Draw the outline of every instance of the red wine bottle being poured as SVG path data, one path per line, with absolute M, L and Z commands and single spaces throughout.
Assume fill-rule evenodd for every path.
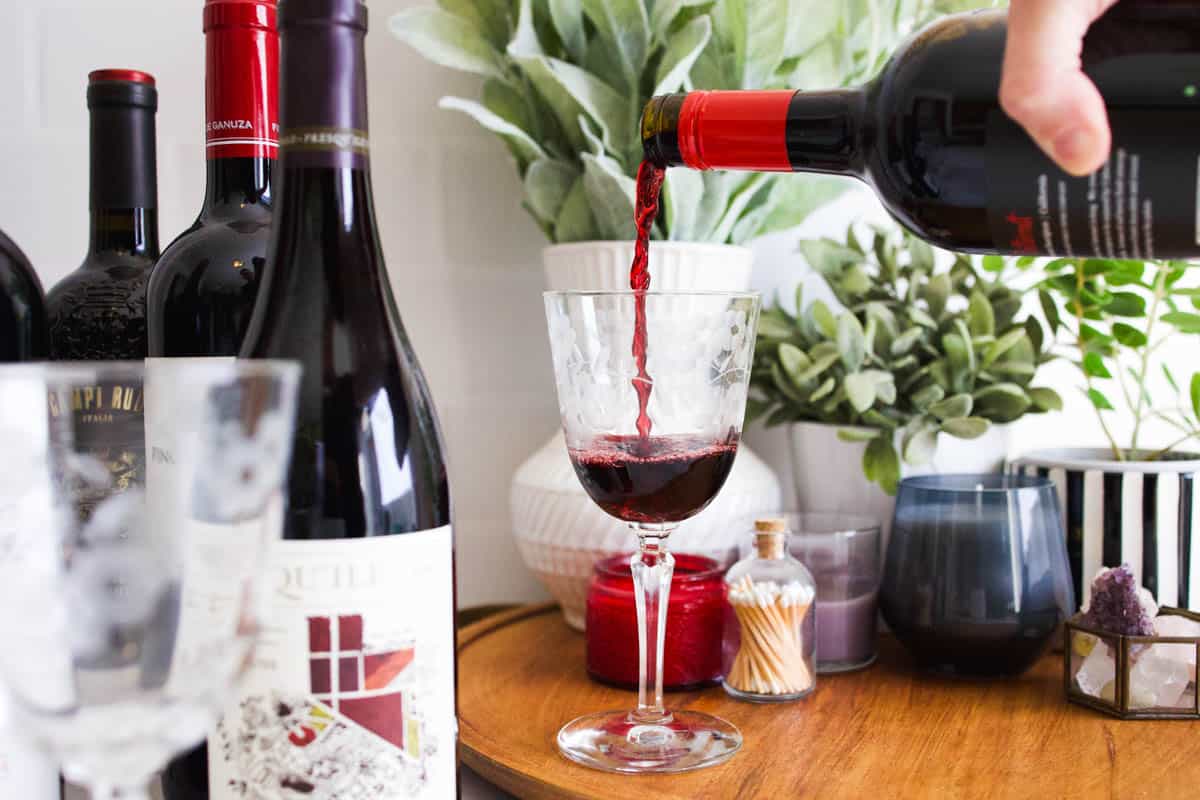
M 632 352 L 637 366 L 637 375 L 633 382 L 639 403 L 637 429 L 643 449 L 648 449 L 648 441 L 652 425 L 647 410 L 653 383 L 646 369 L 647 355 L 647 342 L 645 296 L 650 287 L 650 276 L 648 267 L 650 234 L 659 208 L 659 200 L 666 169 L 644 160 L 639 167 L 637 178 L 635 215 L 636 233 L 634 255 L 630 273 L 630 287 L 635 293 L 635 326 Z

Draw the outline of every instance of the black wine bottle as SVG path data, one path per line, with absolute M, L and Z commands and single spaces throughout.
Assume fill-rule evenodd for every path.
M 82 265 L 55 285 L 46 295 L 50 356 L 57 360 L 139 360 L 147 356 L 146 315 L 146 282 L 159 254 L 157 208 L 155 119 L 157 96 L 154 78 L 146 72 L 122 69 L 109 69 L 90 72 L 87 96 L 90 118 L 90 246 Z M 123 382 L 99 384 L 94 392 L 82 393 L 72 410 L 78 447 L 87 449 L 110 469 L 114 487 L 123 488 L 145 481 L 145 447 L 143 385 Z M 98 488 L 94 496 L 78 507 L 86 517 L 108 491 Z
M 108 69 L 91 72 L 86 96 L 90 113 L 90 244 L 82 265 L 55 285 L 46 296 L 51 357 L 58 360 L 113 360 L 145 358 L 147 351 L 146 322 L 146 281 L 159 253 L 157 208 L 155 116 L 158 98 L 153 76 L 137 70 Z
M 1105 99 L 1114 135 L 1109 162 L 1092 175 L 1077 178 L 1061 171 L 999 107 L 998 93 L 1007 22 L 1003 10 L 945 16 L 901 46 L 874 81 L 859 89 L 808 92 L 770 91 L 696 92 L 652 98 L 642 117 L 642 135 L 646 158 L 658 166 L 828 173 L 858 177 L 872 186 L 885 207 L 909 230 L 936 245 L 959 251 L 1146 259 L 1200 257 L 1200 140 L 1190 133 L 1200 124 L 1200 9 L 1191 3 L 1120 2 L 1089 28 L 1080 62 Z
M 45 303 L 41 283 L 25 255 L 9 237 L 0 231 L 0 363 L 45 359 L 48 354 Z
M 278 41 L 275 0 L 207 0 L 203 12 L 206 41 L 206 125 L 207 187 L 203 205 L 195 222 L 169 245 L 154 268 L 149 284 L 147 306 L 150 357 L 236 356 L 250 318 L 267 249 L 272 207 L 272 174 L 277 153 Z
M 364 47 L 368 10 L 359 0 L 282 0 L 279 7 L 281 78 L 280 191 L 262 283 L 241 356 L 295 359 L 304 366 L 283 539 L 270 554 L 276 581 L 269 601 L 271 622 L 260 639 L 247 679 L 208 742 L 209 798 L 335 794 L 385 799 L 453 797 L 457 788 L 453 616 L 453 554 L 448 486 L 438 427 L 424 379 L 404 332 L 387 280 L 373 206 L 368 151 Z

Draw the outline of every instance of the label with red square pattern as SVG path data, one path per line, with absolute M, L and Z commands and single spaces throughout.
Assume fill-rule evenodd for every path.
M 323 800 L 377 800 L 454 797 L 456 762 L 452 547 L 450 526 L 428 531 L 355 540 L 281 541 L 273 545 L 264 626 L 249 673 L 209 741 L 210 796 L 215 800 L 230 798 L 261 800 L 295 796 Z

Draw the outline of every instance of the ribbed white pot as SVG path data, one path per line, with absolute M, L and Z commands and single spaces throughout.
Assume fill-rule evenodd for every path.
M 1155 461 L 1116 461 L 1109 449 L 1072 448 L 1034 451 L 1012 462 L 1010 471 L 1050 478 L 1058 489 L 1062 520 L 1078 603 L 1090 602 L 1091 581 L 1102 566 L 1130 565 L 1142 585 L 1151 590 L 1159 604 L 1200 611 L 1200 545 L 1196 531 L 1200 530 L 1200 453 L 1175 453 Z
M 582 631 L 584 624 L 586 597 L 594 563 L 602 557 L 636 549 L 636 538 L 628 526 L 606 515 L 583 491 L 568 458 L 561 429 L 517 469 L 511 486 L 510 503 L 514 535 L 525 563 L 561 605 L 567 624 Z M 746 447 L 741 446 L 724 488 L 708 509 L 682 524 L 670 543 L 675 551 L 706 555 L 724 563 L 734 558 L 747 516 L 779 509 L 783 500 L 779 481 L 772 469 Z M 676 242 L 652 242 L 650 255 L 651 291 L 717 290 L 742 292 L 748 289 L 753 257 L 750 249 L 732 246 Z M 559 291 L 576 290 L 606 291 L 627 289 L 633 243 L 601 241 L 549 246 L 542 251 L 548 288 Z
M 836 434 L 841 426 L 812 422 L 789 424 L 788 432 L 798 507 L 802 511 L 840 512 L 866 515 L 880 522 L 886 538 L 891 526 L 895 499 L 865 477 L 861 466 L 866 443 L 841 441 Z M 935 459 L 927 465 L 914 466 L 901 461 L 901 477 L 935 473 L 994 473 L 1003 471 L 1011 440 L 1011 426 L 993 425 L 984 436 L 971 441 L 940 434 Z

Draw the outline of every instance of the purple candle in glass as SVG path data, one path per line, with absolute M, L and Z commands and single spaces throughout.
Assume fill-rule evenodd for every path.
M 872 663 L 876 658 L 877 616 L 877 601 L 882 569 L 881 530 L 879 523 L 871 518 L 839 514 L 807 513 L 786 515 L 790 532 L 789 551 L 809 569 L 816 581 L 817 667 L 819 673 L 834 673 L 862 668 Z

